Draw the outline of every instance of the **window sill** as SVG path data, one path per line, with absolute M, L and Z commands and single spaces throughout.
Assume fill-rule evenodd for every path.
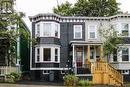
M 37 63 L 61 63 L 59 62 L 48 61 L 41 61 L 39 62 L 34 62 Z

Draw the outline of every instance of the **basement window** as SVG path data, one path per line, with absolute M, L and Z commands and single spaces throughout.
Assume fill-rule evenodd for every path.
M 121 70 L 121 73 L 126 75 L 129 74 L 129 70 Z

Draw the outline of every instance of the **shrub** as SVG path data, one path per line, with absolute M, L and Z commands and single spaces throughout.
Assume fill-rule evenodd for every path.
M 91 84 L 92 83 L 88 80 L 82 80 L 84 79 L 80 80 L 79 79 L 78 85 L 81 86 L 90 86 Z
M 65 75 L 64 78 L 64 85 L 67 86 L 76 86 L 76 85 L 78 82 L 78 77 L 77 77 L 74 75 Z
M 21 77 L 20 74 L 13 72 L 11 73 L 6 75 L 7 81 L 5 82 L 15 82 L 21 79 L 19 78 Z

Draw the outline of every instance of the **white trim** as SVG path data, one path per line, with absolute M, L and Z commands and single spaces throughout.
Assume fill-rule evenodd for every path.
M 73 33 L 74 37 L 73 35 L 74 39 L 82 39 L 83 38 L 82 33 L 82 29 L 83 31 L 82 26 L 83 25 L 74 25 L 73 28 Z M 77 38 L 75 34 L 76 30 L 76 27 L 79 27 L 80 29 L 80 31 L 77 31 L 81 33 L 80 37 Z
M 92 74 L 77 74 L 74 76 L 92 76 Z
M 32 68 L 31 66 L 30 70 L 69 70 L 71 68 Z

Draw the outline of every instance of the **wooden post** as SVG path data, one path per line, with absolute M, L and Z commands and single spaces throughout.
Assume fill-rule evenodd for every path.
M 94 61 L 96 61 L 96 46 L 94 46 Z
M 87 50 L 87 64 L 91 63 L 90 62 L 90 45 L 88 45 Z
M 101 45 L 100 50 L 100 61 L 103 61 L 103 45 Z

